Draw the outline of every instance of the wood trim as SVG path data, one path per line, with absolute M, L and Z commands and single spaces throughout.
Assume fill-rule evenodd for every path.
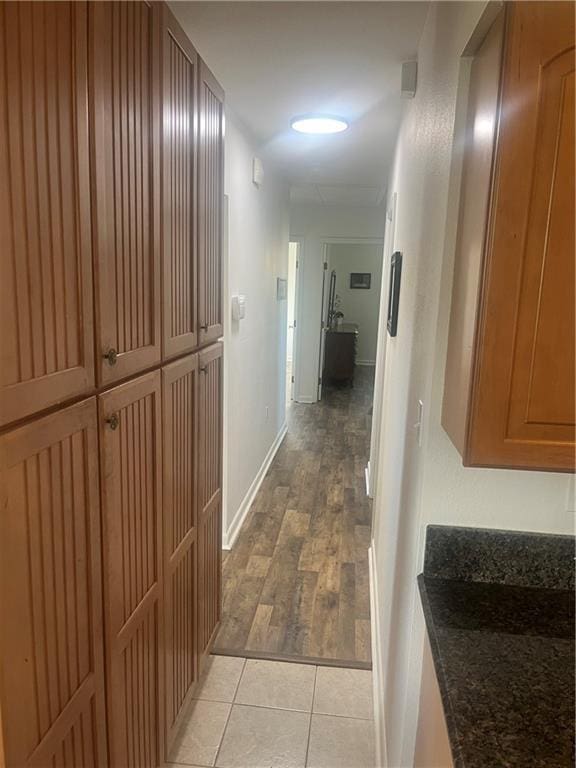
M 162 9 L 163 117 L 162 162 L 163 190 L 163 359 L 191 351 L 198 344 L 197 321 L 197 152 L 198 118 L 197 94 L 198 88 L 198 55 L 168 7 L 164 3 Z

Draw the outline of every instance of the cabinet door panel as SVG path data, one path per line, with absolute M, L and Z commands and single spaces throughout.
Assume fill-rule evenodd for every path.
M 197 345 L 196 266 L 196 145 L 197 125 L 196 102 L 197 80 L 197 54 L 167 7 L 163 6 L 162 44 L 163 48 L 163 155 L 162 163 L 163 183 L 163 272 L 164 277 L 163 336 L 163 354 L 165 358 L 193 349 Z
M 197 474 L 196 443 L 198 414 L 197 409 L 198 365 L 197 356 L 193 355 L 165 367 L 162 373 L 163 397 L 164 523 L 166 662 L 166 702 L 167 754 L 171 747 L 192 692 L 192 687 L 197 679 L 197 622 L 196 618 L 197 580 L 196 478 Z
M 222 460 L 222 344 L 215 344 L 199 354 L 199 423 L 198 532 L 198 557 L 199 565 L 198 588 L 198 654 L 204 654 L 209 647 L 219 623 L 221 612 L 221 524 L 222 502 L 221 496 Z
M 0 425 L 11 422 L 67 399 L 89 391 L 94 387 L 92 282 L 87 95 L 88 33 L 87 6 L 83 2 L 27 3 L 0 3 L 0 140 L 0 350 Z
M 478 345 L 478 372 L 474 382 L 472 419 L 469 428 L 470 442 L 469 463 L 560 470 L 574 469 L 575 415 L 574 366 L 575 329 L 574 216 L 574 7 L 562 2 L 512 3 L 507 9 L 509 15 L 493 201 Z
M 97 453 L 96 400 L 92 398 L 0 437 L 0 485 L 1 491 L 0 582 L 3 670 L 0 680 L 0 696 L 6 765 L 11 766 L 107 766 L 102 617 L 100 527 Z
M 90 5 L 91 19 L 93 102 L 93 206 L 95 218 L 94 239 L 97 306 L 97 348 L 99 380 L 104 385 L 147 368 L 160 360 L 160 206 L 159 183 L 159 7 L 152 7 L 144 2 L 98 2 Z
M 120 767 L 151 768 L 163 762 L 163 666 L 160 660 L 163 640 L 161 476 L 160 372 L 156 371 L 115 388 L 99 397 L 99 408 L 105 579 L 104 584 L 108 694 L 108 725 L 111 765 Z
M 224 93 L 204 63 L 200 61 L 199 96 L 199 137 L 198 141 L 199 161 L 198 205 L 199 283 L 198 297 L 199 303 L 199 340 L 201 344 L 218 339 L 223 334 L 222 307 L 222 228 L 223 190 L 223 141 Z

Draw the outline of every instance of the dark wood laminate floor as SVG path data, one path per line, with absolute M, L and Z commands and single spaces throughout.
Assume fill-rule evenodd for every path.
M 233 548 L 225 557 L 223 567 L 223 620 L 212 652 L 271 658 L 294 657 L 322 663 L 343 663 L 353 666 L 370 666 L 370 624 L 368 554 L 371 520 L 370 501 L 366 498 L 364 473 L 369 451 L 374 368 L 358 367 L 353 388 L 326 388 L 322 402 L 315 404 L 292 404 L 288 410 L 288 432 L 264 480 Z

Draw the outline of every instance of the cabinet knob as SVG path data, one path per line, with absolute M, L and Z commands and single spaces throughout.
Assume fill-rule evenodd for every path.
M 199 372 L 205 374 L 207 370 L 207 368 L 206 366 L 202 366 L 199 368 Z
M 106 422 L 109 426 L 111 430 L 115 430 L 118 428 L 119 424 L 119 420 L 118 415 L 114 413 L 106 421 Z
M 207 325 L 209 324 L 201 324 L 200 327 L 200 329 L 204 331 L 208 331 L 209 326 Z
M 103 358 L 107 360 L 107 361 L 111 366 L 116 364 L 118 355 L 117 351 L 113 348 L 110 348 L 103 356 Z

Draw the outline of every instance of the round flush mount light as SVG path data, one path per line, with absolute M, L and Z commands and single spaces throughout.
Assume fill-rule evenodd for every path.
M 348 122 L 342 118 L 338 117 L 322 115 L 306 115 L 295 117 L 291 122 L 291 126 L 295 131 L 307 134 L 331 134 L 343 132 L 348 128 Z

